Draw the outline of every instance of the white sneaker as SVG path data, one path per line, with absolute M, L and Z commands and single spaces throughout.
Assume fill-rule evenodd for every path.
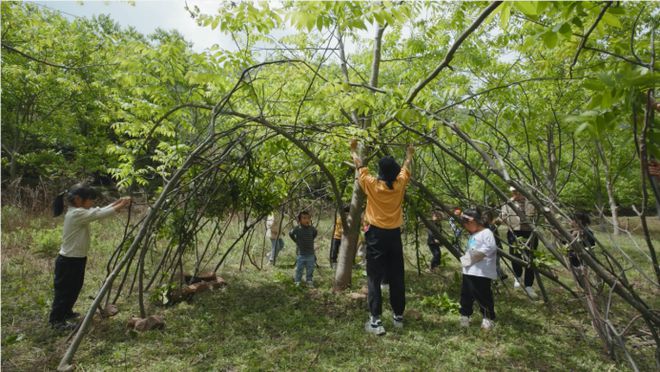
M 372 323 L 369 319 L 365 324 L 365 329 L 367 333 L 370 333 L 379 336 L 384 335 L 386 332 L 382 324 L 382 321 L 378 320 L 376 323 Z
M 403 328 L 404 325 L 403 320 L 403 316 L 394 316 L 393 319 L 393 326 L 400 329 Z
M 314 284 L 313 281 L 307 281 L 306 284 L 308 288 L 314 288 Z
M 492 329 L 495 325 L 494 321 L 486 318 L 485 317 L 482 321 L 481 325 L 481 329 L 485 331 L 488 331 Z
M 514 289 L 517 289 L 521 287 L 520 282 L 516 279 L 514 279 Z
M 469 317 L 461 315 L 459 319 L 460 325 L 460 327 L 465 328 L 469 327 L 470 319 Z
M 534 287 L 529 286 L 527 287 L 525 287 L 525 291 L 531 299 L 535 300 L 539 298 L 538 297 L 533 288 Z
M 296 287 L 300 287 L 300 282 L 296 282 L 294 283 Z

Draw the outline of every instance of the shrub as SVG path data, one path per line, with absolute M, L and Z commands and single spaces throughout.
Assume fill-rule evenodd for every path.
M 42 255 L 48 257 L 53 257 L 57 256 L 60 248 L 61 242 L 61 228 L 57 227 L 58 228 L 36 230 L 34 234 L 32 249 L 34 253 Z

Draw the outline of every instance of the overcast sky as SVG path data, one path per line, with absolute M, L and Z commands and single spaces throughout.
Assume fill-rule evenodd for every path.
M 134 26 L 140 33 L 149 34 L 159 27 L 167 30 L 176 29 L 189 41 L 194 44 L 194 50 L 201 51 L 217 43 L 226 49 L 234 49 L 231 39 L 218 31 L 214 31 L 209 27 L 199 27 L 185 9 L 185 2 L 173 0 L 137 0 L 132 5 L 127 1 L 30 1 L 43 7 L 58 11 L 64 16 L 69 18 L 80 17 L 90 17 L 94 15 L 107 14 L 122 26 Z M 216 12 L 220 1 L 200 0 L 186 0 L 189 6 L 197 5 L 203 13 L 212 14 Z

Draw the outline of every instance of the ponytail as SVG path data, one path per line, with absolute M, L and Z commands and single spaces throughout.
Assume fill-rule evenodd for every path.
M 66 193 L 66 191 L 59 194 L 58 194 L 53 203 L 52 206 L 54 217 L 56 217 L 62 214 L 64 210 L 64 196 Z
M 54 217 L 56 217 L 62 214 L 64 210 L 65 204 L 65 196 L 68 203 L 73 203 L 76 196 L 83 200 L 95 199 L 100 195 L 94 188 L 83 183 L 80 183 L 73 186 L 67 190 L 57 195 L 52 205 Z

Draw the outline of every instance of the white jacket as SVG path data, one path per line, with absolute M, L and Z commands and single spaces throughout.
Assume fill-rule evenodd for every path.
M 86 257 L 90 244 L 90 228 L 89 224 L 94 221 L 115 215 L 114 207 L 107 206 L 102 208 L 96 207 L 87 209 L 85 208 L 69 208 L 64 219 L 62 244 L 60 249 L 59 254 L 66 257 Z

